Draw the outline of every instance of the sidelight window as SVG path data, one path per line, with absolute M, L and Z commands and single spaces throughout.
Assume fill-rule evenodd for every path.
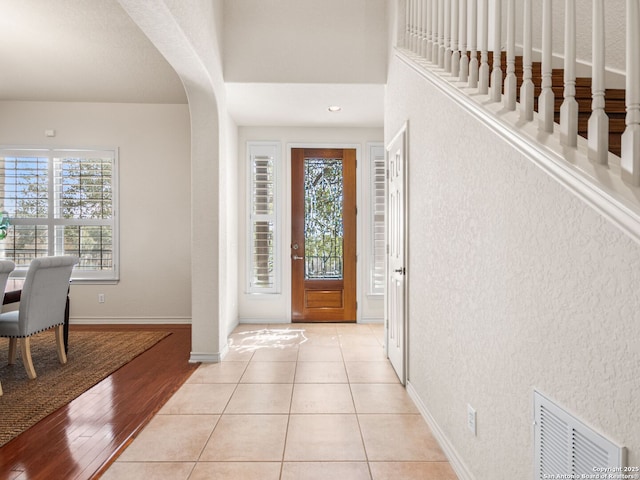
M 249 234 L 248 271 L 248 292 L 253 293 L 277 293 L 279 289 L 279 268 L 278 245 L 279 230 L 277 210 L 278 186 L 278 175 L 280 159 L 280 145 L 276 143 L 259 143 L 249 142 L 248 147 L 249 167 L 250 171 L 249 180 L 249 221 L 248 230 Z
M 384 295 L 385 277 L 385 258 L 386 254 L 385 243 L 385 180 L 386 176 L 385 151 L 383 145 L 370 145 L 369 153 L 370 181 L 370 232 L 368 249 L 369 253 L 369 295 Z

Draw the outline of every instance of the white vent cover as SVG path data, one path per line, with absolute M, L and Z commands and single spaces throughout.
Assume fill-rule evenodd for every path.
M 575 418 L 538 392 L 534 391 L 535 433 L 535 479 L 562 478 L 594 478 L 589 476 L 604 472 L 616 472 L 606 469 L 625 466 L 626 460 L 626 449 L 616 445 Z

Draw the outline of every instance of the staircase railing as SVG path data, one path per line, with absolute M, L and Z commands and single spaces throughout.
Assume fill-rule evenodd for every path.
M 558 151 L 575 167 L 577 157 L 582 155 L 591 166 L 589 174 L 597 184 L 600 166 L 617 175 L 632 193 L 624 193 L 636 204 L 637 238 L 640 242 L 640 182 L 640 0 L 626 0 L 626 54 L 625 125 L 618 157 L 610 152 L 605 75 L 606 64 L 605 51 L 605 0 L 592 0 L 592 25 L 580 27 L 592 30 L 591 60 L 582 63 L 591 63 L 591 111 L 586 125 L 585 108 L 576 102 L 576 0 L 564 0 L 564 51 L 553 51 L 553 0 L 542 0 L 541 28 L 536 30 L 531 0 L 406 0 L 402 0 L 405 9 L 404 26 L 400 26 L 398 45 L 405 56 L 446 83 L 485 108 L 499 104 L 502 111 L 494 107 L 493 112 L 520 110 L 513 121 L 514 130 L 532 130 L 523 126 L 537 121 L 537 130 L 543 138 L 552 137 L 557 139 Z M 559 84 L 553 85 L 554 57 L 556 66 L 560 57 L 564 58 L 564 80 L 558 126 L 558 104 L 554 90 L 559 94 Z M 534 72 L 541 77 L 539 96 L 535 98 Z M 579 114 L 582 121 L 584 140 L 579 140 Z M 533 38 L 541 44 L 541 51 L 533 51 Z M 506 44 L 503 50 L 502 29 L 507 32 Z M 589 88 L 584 82 L 577 85 L 583 91 Z M 540 60 L 540 64 L 533 62 L 534 55 Z M 618 113 L 620 127 L 623 112 Z M 477 97 L 487 95 L 480 103 Z
M 483 94 L 489 94 L 493 102 L 503 101 L 506 109 L 516 109 L 516 4 L 515 0 L 406 0 L 406 14 L 404 47 L 452 77 Z M 625 181 L 635 186 L 640 186 L 640 27 L 640 0 L 627 0 L 626 128 L 622 142 L 621 165 Z M 593 0 L 592 110 L 588 133 L 589 157 L 592 161 L 606 165 L 608 161 L 608 120 L 605 111 L 605 69 L 604 0 Z M 576 0 L 565 0 L 564 79 L 564 98 L 560 118 L 560 137 L 563 145 L 576 146 L 578 133 L 578 106 L 576 100 Z M 552 37 L 552 0 L 542 0 L 542 29 L 541 36 L 542 90 L 538 98 L 539 107 L 538 116 L 540 131 L 554 132 L 554 107 L 555 97 L 552 87 L 553 62 Z M 519 99 L 522 120 L 532 121 L 534 116 L 532 72 L 532 46 L 533 18 L 531 0 L 523 0 L 521 27 L 522 84 Z M 507 61 L 506 76 L 502 71 L 501 54 L 503 25 L 507 31 L 506 53 Z M 492 31 L 493 65 L 489 64 L 489 45 L 490 27 Z M 477 67 L 477 49 L 478 39 L 480 47 L 479 74 L 474 73 Z M 502 9 L 503 1 L 508 6 Z

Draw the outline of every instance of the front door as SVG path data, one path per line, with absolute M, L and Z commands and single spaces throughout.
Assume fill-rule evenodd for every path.
M 352 149 L 294 149 L 292 151 L 292 232 L 291 255 L 292 279 L 292 322 L 356 322 L 356 152 Z

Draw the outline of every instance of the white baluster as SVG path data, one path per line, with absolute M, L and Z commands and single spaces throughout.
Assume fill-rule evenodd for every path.
M 424 57 L 424 4 L 425 0 L 418 0 L 418 54 L 422 57 Z
M 419 17 L 419 0 L 414 0 L 413 13 L 413 29 L 414 33 L 413 38 L 414 38 L 413 45 L 413 51 L 419 55 L 420 34 Z
M 414 52 L 419 55 L 420 36 L 419 13 L 419 0 L 414 0 L 413 16 L 414 34 Z
M 568 146 L 577 146 L 578 116 L 578 104 L 575 98 L 576 92 L 576 21 L 575 0 L 565 0 L 565 48 L 564 71 L 564 88 L 563 92 L 564 98 L 560 111 L 560 139 L 562 144 Z
M 469 47 L 470 51 L 469 70 L 469 77 L 468 84 L 470 88 L 478 88 L 479 68 L 477 54 L 477 26 L 478 22 L 477 5 L 478 0 L 470 0 L 471 7 L 470 16 L 470 38 Z
M 460 42 L 459 40 L 460 56 L 459 79 L 462 82 L 467 82 L 469 74 L 469 59 L 467 53 L 467 0 L 460 0 L 459 30 Z
M 413 19 L 414 29 L 414 52 L 418 54 L 420 53 L 419 47 L 421 39 L 420 38 L 419 7 L 420 0 L 414 0 L 413 16 L 414 20 Z
M 416 43 L 415 50 L 417 54 L 420 54 L 421 42 L 422 39 L 421 34 L 421 6 L 422 0 L 416 0 L 415 4 L 414 13 L 414 17 L 415 33 Z
M 622 136 L 622 153 L 621 164 L 623 181 L 636 186 L 640 185 L 640 59 L 638 55 L 640 47 L 640 0 L 627 0 L 626 52 L 626 129 Z
M 446 49 L 445 44 L 445 2 L 448 0 L 440 0 L 439 7 L 439 41 L 438 62 L 438 66 L 443 69 L 445 65 L 444 58 Z
M 538 99 L 539 129 L 545 132 L 552 133 L 554 129 L 554 94 L 552 88 L 552 0 L 543 0 L 542 25 L 542 90 Z
M 480 40 L 481 60 L 479 75 L 478 90 L 480 94 L 488 94 L 490 69 L 488 62 L 488 0 L 482 0 L 483 13 L 482 11 Z
M 445 0 L 445 16 L 444 20 L 445 30 L 445 47 L 444 68 L 446 72 L 451 72 L 451 56 L 452 52 L 451 45 L 451 0 Z
M 427 0 L 427 24 L 427 36 L 426 57 L 427 61 L 432 62 L 433 60 L 432 52 L 433 46 L 433 35 L 434 33 L 432 20 L 433 18 L 433 2 L 437 3 L 437 0 Z
M 592 113 L 588 122 L 588 156 L 591 161 L 604 165 L 608 164 L 609 134 L 609 118 L 605 111 L 605 50 L 604 7 L 604 0 L 593 0 L 593 14 L 592 49 L 593 53 L 592 70 L 592 83 L 591 87 L 592 95 Z
M 460 52 L 458 47 L 459 33 L 459 0 L 452 0 L 451 13 L 451 47 L 452 51 L 451 58 L 451 73 L 453 77 L 459 77 L 460 57 Z
M 408 49 L 410 48 L 410 4 L 411 0 L 405 0 L 405 33 L 403 41 L 403 46 Z
M 501 0 L 494 0 L 494 38 L 493 61 L 493 67 L 491 81 L 491 97 L 494 102 L 500 102 L 502 94 L 502 86 L 503 82 L 501 64 L 501 44 L 502 22 Z
M 523 11 L 523 80 L 520 91 L 520 116 L 521 120 L 529 121 L 533 120 L 534 106 L 534 94 L 535 86 L 532 80 L 532 0 L 524 0 Z
M 408 34 L 407 39 L 407 49 L 412 50 L 413 46 L 413 26 L 412 22 L 413 22 L 412 16 L 413 0 L 407 0 L 407 30 Z
M 426 60 L 428 53 L 428 37 L 429 21 L 429 17 L 430 7 L 429 0 L 421 0 L 422 6 L 422 29 L 423 33 L 422 38 L 422 55 Z
M 517 80 L 515 72 L 515 35 L 516 25 L 515 4 L 515 0 L 509 0 L 508 3 L 507 30 L 507 70 L 504 85 L 504 96 L 505 94 L 504 104 L 505 108 L 512 111 L 516 109 L 517 93 Z
M 432 45 L 432 62 L 437 65 L 438 64 L 439 46 L 439 3 L 443 0 L 432 0 L 433 5 L 432 16 L 432 36 L 433 40 Z

